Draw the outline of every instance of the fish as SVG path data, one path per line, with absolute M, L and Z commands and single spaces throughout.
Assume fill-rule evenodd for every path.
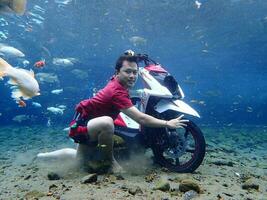
M 38 68 L 43 68 L 45 65 L 45 60 L 41 60 L 36 62 L 35 62 L 34 66 Z
M 48 117 L 47 124 L 46 123 L 47 127 L 50 127 L 51 125 L 51 119 L 49 118 Z
M 205 101 L 201 101 L 203 100 L 199 101 L 194 99 L 189 102 L 194 103 L 201 105 L 206 106 L 206 105 Z
M 202 4 L 202 3 L 196 0 L 195 3 L 195 4 L 197 8 L 197 9 L 201 9 L 200 8 Z
M 78 69 L 74 69 L 70 72 L 75 75 L 76 78 L 83 80 L 88 78 L 88 73 Z M 90 71 L 89 69 L 88 71 Z
M 59 105 L 58 108 L 65 110 L 66 108 L 66 106 L 64 105 Z
M 18 115 L 12 118 L 13 121 L 20 123 L 23 121 L 29 120 L 30 118 L 30 116 L 28 115 L 23 115 L 25 114 L 21 115 Z
M 60 4 L 68 5 L 68 4 L 72 2 L 72 0 L 55 0 L 55 3 Z
M 53 58 L 52 64 L 53 63 L 55 65 L 59 66 L 68 67 L 73 66 L 77 61 L 77 59 L 73 58 Z
M 11 97 L 16 101 L 20 100 L 22 98 L 23 100 L 27 100 L 35 96 L 39 96 L 40 92 L 39 85 L 37 81 L 34 77 L 34 72 L 20 68 L 15 68 L 8 64 L 4 59 L 0 58 L 0 78 L 6 76 L 10 78 L 8 82 L 8 84 L 14 85 L 10 88 L 12 89 L 12 93 Z
M 6 45 L 7 44 L 0 43 L 0 55 L 7 57 L 13 58 L 14 57 L 21 57 L 19 58 L 25 57 L 25 54 L 19 50 L 14 47 Z
M 0 13 L 5 12 L 13 12 L 20 15 L 23 15 L 25 12 L 27 1 L 28 0 L 0 0 Z
M 52 90 L 51 93 L 54 94 L 58 95 L 59 94 L 63 92 L 63 89 L 54 89 L 56 90 Z
M 20 99 L 16 101 L 20 108 L 21 107 L 26 107 L 27 104 L 22 100 Z
M 129 37 L 129 41 L 135 46 L 144 45 L 148 42 L 147 41 L 145 38 L 138 36 L 134 36 L 130 38 Z
M 56 115 L 63 115 L 63 111 L 65 110 L 57 107 L 49 107 L 46 109 Z
M 30 63 L 28 60 L 24 60 L 22 61 L 23 67 L 27 67 Z
M 59 83 L 59 80 L 57 75 L 53 73 L 37 73 L 36 76 L 37 80 L 41 81 L 39 82 L 42 83 Z
M 67 127 L 63 129 L 63 131 L 68 132 L 70 131 L 70 127 Z
M 37 108 L 43 107 L 42 106 L 40 103 L 36 102 L 32 102 L 32 105 Z
M 248 112 L 253 112 L 253 108 L 249 106 L 248 106 L 246 110 Z

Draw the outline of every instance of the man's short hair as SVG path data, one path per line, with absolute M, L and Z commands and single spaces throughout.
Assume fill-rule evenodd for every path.
M 135 56 L 127 55 L 123 55 L 121 56 L 117 59 L 115 68 L 116 72 L 119 72 L 122 66 L 124 60 L 125 61 L 132 62 L 136 62 L 138 65 L 137 61 L 137 57 Z

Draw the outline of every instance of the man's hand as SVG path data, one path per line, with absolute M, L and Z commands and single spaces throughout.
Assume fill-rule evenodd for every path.
M 167 121 L 166 120 L 166 124 L 167 128 L 173 129 L 186 127 L 186 125 L 187 127 L 186 122 L 189 122 L 189 120 L 182 119 L 183 115 L 184 116 L 183 114 L 181 115 L 177 118 Z
M 86 111 L 82 105 L 81 104 L 80 102 L 76 107 L 75 110 L 79 113 L 80 113 L 81 118 L 85 118 L 85 120 L 88 116 L 88 115 Z

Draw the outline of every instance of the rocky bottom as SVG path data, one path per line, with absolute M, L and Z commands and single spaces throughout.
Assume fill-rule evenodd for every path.
M 267 127 L 261 126 L 235 128 L 230 126 L 220 128 L 201 125 L 201 128 L 205 136 L 207 144 L 207 150 L 205 159 L 202 164 L 193 174 L 180 174 L 171 172 L 164 168 L 153 164 L 150 153 L 132 156 L 131 158 L 120 163 L 126 172 L 118 174 L 103 174 L 89 173 L 77 167 L 73 160 L 36 160 L 37 153 L 51 151 L 63 148 L 75 146 L 66 136 L 61 127 L 54 128 L 34 127 L 1 127 L 0 132 L 0 199 L 76 199 L 163 199 L 180 199 L 231 200 L 267 200 L 267 156 L 266 152 L 267 140 Z

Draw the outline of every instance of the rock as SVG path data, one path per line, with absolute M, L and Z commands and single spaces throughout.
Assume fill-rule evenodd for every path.
M 87 163 L 86 168 L 89 173 L 95 173 L 102 174 L 108 172 L 108 169 L 109 171 L 111 165 L 110 161 L 100 160 L 92 160 Z
M 195 192 L 200 193 L 200 188 L 198 184 L 193 181 L 189 179 L 186 179 L 182 180 L 179 186 L 179 190 L 182 192 L 186 192 L 192 190 L 197 191 Z
M 223 185 L 224 187 L 228 187 L 228 184 L 224 183 Z
M 170 186 L 169 182 L 162 180 L 160 180 L 160 181 L 156 183 L 156 185 L 153 189 L 155 190 L 168 191 L 170 190 Z
M 129 187 L 128 192 L 133 195 L 139 194 L 143 194 L 143 192 L 139 186 L 135 186 L 130 188 Z
M 97 174 L 95 173 L 93 174 L 91 174 L 86 176 L 82 178 L 81 183 L 85 184 L 86 183 L 92 183 L 97 181 Z
M 53 184 L 49 186 L 49 192 L 55 192 L 57 190 L 58 186 L 54 184 Z
M 31 175 L 29 175 L 25 177 L 24 180 L 27 180 L 31 178 Z
M 60 178 L 60 177 L 57 173 L 51 172 L 49 174 L 48 172 L 48 176 L 47 174 L 49 180 L 59 180 Z
M 121 185 L 120 188 L 121 190 L 125 191 L 129 190 L 127 185 L 125 184 Z
M 220 166 L 228 166 L 233 167 L 234 165 L 234 163 L 230 161 L 220 160 L 216 160 L 218 161 L 214 161 L 210 163 Z
M 258 191 L 259 189 L 259 185 L 255 183 L 250 180 L 246 181 L 242 186 L 242 189 L 246 190 L 250 190 L 253 189 Z
M 42 197 L 47 196 L 45 194 L 39 191 L 35 190 L 34 190 L 32 191 L 31 191 L 25 194 L 25 196 L 24 196 L 26 200 L 31 199 L 38 199 Z
M 117 180 L 125 180 L 125 178 L 120 174 L 116 174 L 115 176 Z
M 183 196 L 183 200 L 190 200 L 198 196 L 198 193 L 197 192 L 193 190 L 188 190 L 190 191 L 185 192 Z
M 125 142 L 122 137 L 115 135 L 113 135 L 114 147 L 116 147 L 125 145 Z
M 157 173 L 152 173 L 146 176 L 145 177 L 145 181 L 147 182 L 151 182 L 157 177 Z

